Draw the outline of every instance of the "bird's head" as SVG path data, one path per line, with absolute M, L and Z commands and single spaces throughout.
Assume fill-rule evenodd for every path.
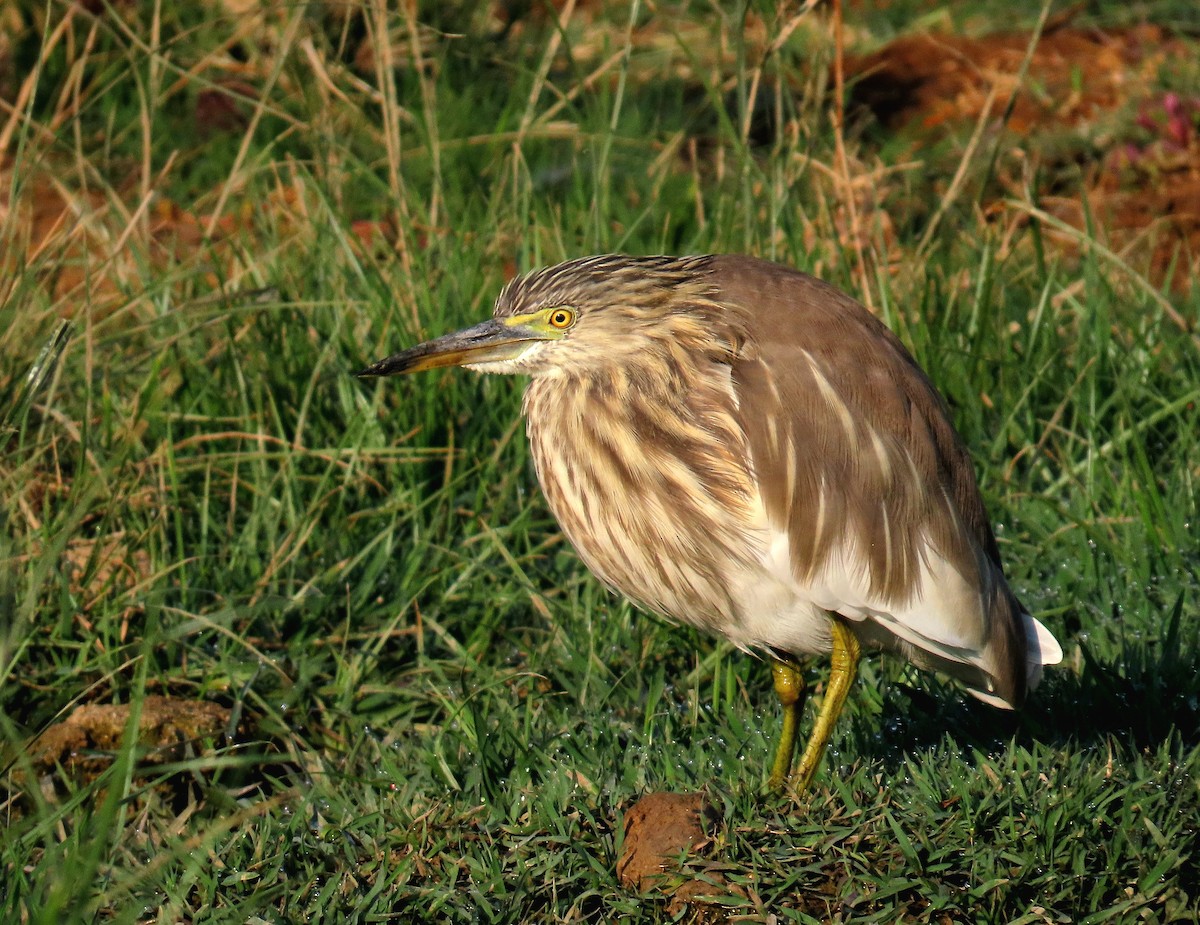
M 708 257 L 629 257 L 608 255 L 578 259 L 529 273 L 510 282 L 497 299 L 491 320 L 431 340 L 379 361 L 355 374 L 361 377 L 386 376 L 459 365 L 482 372 L 545 375 L 583 370 L 623 360 L 671 340 L 690 348 L 689 340 L 698 337 L 712 340 L 711 313 L 720 313 L 712 298 Z

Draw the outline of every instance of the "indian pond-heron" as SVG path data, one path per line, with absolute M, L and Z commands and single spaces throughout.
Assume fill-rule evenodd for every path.
M 969 457 L 935 388 L 894 334 L 855 300 L 807 274 L 745 256 L 631 257 L 608 255 L 573 260 L 519 277 L 502 289 L 492 319 L 382 359 L 357 375 L 384 376 L 450 366 L 529 376 L 523 406 L 538 479 L 561 529 L 595 575 L 646 609 L 726 637 L 740 648 L 769 654 L 785 721 L 769 782 L 801 791 L 810 784 L 855 675 L 862 647 L 881 648 L 960 680 L 975 697 L 997 707 L 1018 708 L 1047 665 L 1063 656 L 1054 636 L 1022 607 L 1007 583 Z M 805 689 L 798 659 L 830 652 L 831 676 L 800 763 L 791 771 Z

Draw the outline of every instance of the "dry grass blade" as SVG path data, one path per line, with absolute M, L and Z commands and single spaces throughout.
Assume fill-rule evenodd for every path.
M 871 272 L 867 264 L 867 257 L 860 226 L 859 214 L 845 142 L 845 56 L 842 0 L 833 0 L 832 7 L 833 13 L 832 18 L 834 38 L 834 90 L 833 123 L 838 182 L 842 203 L 847 213 L 849 227 L 848 232 L 856 254 L 856 271 L 859 276 L 859 296 L 868 309 L 875 311 L 874 295 L 870 284 Z

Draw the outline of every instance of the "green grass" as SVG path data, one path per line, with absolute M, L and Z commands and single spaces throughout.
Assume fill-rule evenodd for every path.
M 843 239 L 840 189 L 818 166 L 836 163 L 823 87 L 828 30 L 811 17 L 762 71 L 786 131 L 755 142 L 741 132 L 761 48 L 737 46 L 733 16 L 702 4 L 579 12 L 560 37 L 541 14 L 521 15 L 508 31 L 482 13 L 425 5 L 418 22 L 356 6 L 284 6 L 236 17 L 219 4 L 120 6 L 91 15 L 62 3 L 17 3 L 0 77 L 0 127 L 10 124 L 0 199 L 71 204 L 58 236 L 45 238 L 22 208 L 0 210 L 0 731 L 6 795 L 0 857 L 2 922 L 666 921 L 665 900 L 627 892 L 616 879 L 624 810 L 645 791 L 707 789 L 719 817 L 702 860 L 746 888 L 732 915 L 782 921 L 1170 922 L 1200 918 L 1200 352 L 1166 307 L 1196 324 L 1200 294 L 1160 293 L 1097 246 L 1063 251 L 1027 205 L 989 224 L 974 210 L 972 180 L 920 255 L 921 220 L 897 214 L 891 240 L 866 216 L 868 270 Z M 813 271 L 875 303 L 943 390 L 975 459 L 1013 584 L 1068 654 L 1018 717 L 969 702 L 955 685 L 888 659 L 869 658 L 809 800 L 799 808 L 761 794 L 778 715 L 765 666 L 718 641 L 637 612 L 591 579 L 560 535 L 537 490 L 519 418 L 520 382 L 451 371 L 380 383 L 356 382 L 349 371 L 424 336 L 483 317 L 508 272 L 605 250 L 758 253 Z M 216 702 L 234 710 L 227 733 L 153 764 L 131 734 L 82 770 L 34 766 L 32 739 L 81 703 L 139 703 L 149 693 Z M 949 182 L 937 162 L 883 182 L 877 198 L 929 203 Z M 387 27 L 391 52 L 355 69 L 355 53 Z M 881 39 L 905 27 L 901 14 L 873 12 L 867 21 Z M 230 123 L 196 117 L 200 99 L 228 103 Z M 361 245 L 354 222 L 382 222 L 382 244 Z M 848 139 L 861 173 L 876 165 L 869 141 Z M 991 155 L 985 145 L 967 175 L 980 183 Z M 1174 25 L 1187 7 L 1164 5 L 1161 20 Z M 783 24 L 757 3 L 771 37 Z

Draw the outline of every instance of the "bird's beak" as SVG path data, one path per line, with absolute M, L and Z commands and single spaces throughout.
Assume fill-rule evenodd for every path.
M 378 377 L 396 375 L 450 366 L 470 366 L 516 359 L 535 341 L 542 339 L 536 331 L 514 319 L 490 319 L 474 326 L 423 343 L 378 361 L 354 373 L 358 377 Z

